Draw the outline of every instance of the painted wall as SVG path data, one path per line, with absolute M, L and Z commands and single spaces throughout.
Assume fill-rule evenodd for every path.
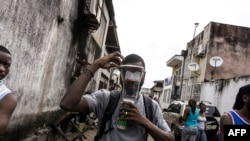
M 31 130 L 37 125 L 39 126 L 45 124 L 45 120 L 51 120 L 55 118 L 54 112 L 55 113 L 60 110 L 59 104 L 62 97 L 70 83 L 71 73 L 73 68 L 73 64 L 76 57 L 76 52 L 75 45 L 78 43 L 72 43 L 74 25 L 77 18 L 78 0 L 25 0 L 0 0 L 0 44 L 6 46 L 12 54 L 13 59 L 10 73 L 5 80 L 6 85 L 16 94 L 18 103 L 11 120 L 8 130 L 10 132 L 16 132 L 20 130 Z M 12 134 L 12 136 L 19 136 L 16 134 Z
M 249 76 L 247 77 L 241 77 L 232 79 L 224 80 L 219 80 L 211 82 L 206 82 L 202 84 L 201 96 L 200 99 L 212 102 L 212 104 L 217 105 L 218 109 L 222 115 L 223 111 L 224 112 L 229 110 L 232 109 L 235 99 L 236 96 L 240 87 L 250 83 L 250 78 Z

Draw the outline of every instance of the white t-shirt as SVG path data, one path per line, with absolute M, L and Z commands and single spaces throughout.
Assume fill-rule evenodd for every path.
M 3 81 L 0 81 L 0 82 L 0 100 L 1 100 L 8 94 L 12 92 L 1 82 Z
M 120 106 L 119 102 L 112 117 L 112 122 L 111 126 L 114 128 L 106 134 L 104 134 L 100 141 L 145 141 L 146 139 L 146 129 L 141 126 L 134 124 L 130 123 L 127 127 L 127 129 L 123 130 L 117 128 L 117 120 L 119 112 Z M 105 110 L 109 100 L 110 95 L 110 91 L 108 91 L 104 89 L 97 91 L 89 95 L 84 95 L 84 97 L 87 101 L 89 105 L 90 111 L 90 112 L 94 112 L 97 116 L 99 120 L 102 119 Z M 170 129 L 164 119 L 160 108 L 158 103 L 156 101 L 152 100 L 153 104 L 153 123 L 161 129 L 165 131 L 170 131 Z M 142 114 L 145 116 L 145 110 L 142 96 L 140 96 L 138 100 L 135 103 L 135 104 Z M 105 130 L 109 129 L 109 120 L 106 124 L 106 128 Z M 121 97 L 120 100 L 121 102 Z
M 205 128 L 205 122 L 207 121 L 206 118 L 207 117 L 203 117 L 199 115 L 198 120 L 198 129 L 200 130 L 204 130 Z

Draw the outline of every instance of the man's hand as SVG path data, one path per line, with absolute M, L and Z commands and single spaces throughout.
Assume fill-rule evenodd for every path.
M 94 62 L 95 63 L 97 63 L 99 68 L 107 69 L 113 67 L 119 67 L 124 59 L 124 57 L 119 53 L 121 52 L 116 51 L 116 52 L 109 54 L 101 58 L 96 59 Z
M 150 135 L 155 139 L 153 140 L 162 141 L 174 141 L 174 137 L 172 132 L 168 131 L 169 132 L 164 131 L 158 127 L 153 123 L 146 118 L 146 117 L 142 115 L 135 105 L 129 102 L 125 102 L 121 103 L 127 105 L 125 106 L 121 105 L 120 114 L 126 115 L 125 117 L 120 120 L 126 120 L 131 121 L 139 125 L 140 125 L 145 128 Z
M 100 68 L 107 69 L 113 67 L 119 67 L 122 62 L 124 59 L 124 57 L 119 53 L 121 52 L 115 52 L 102 57 L 97 59 L 91 64 L 87 62 L 81 61 L 77 61 L 81 64 L 87 64 L 89 65 L 85 68 L 85 72 L 80 75 L 72 84 L 69 88 L 66 93 L 62 99 L 60 103 L 60 107 L 65 110 L 73 112 L 76 112 L 89 113 L 89 106 L 87 102 L 82 96 L 85 92 L 85 90 L 89 82 L 92 78 L 97 70 Z
M 146 118 L 146 117 L 142 115 L 135 105 L 129 102 L 124 102 L 126 101 L 122 102 L 122 105 L 120 111 L 120 116 L 121 114 L 123 115 L 127 115 L 122 119 L 127 120 L 128 120 L 140 125 L 142 125 L 144 122 Z M 124 106 L 125 105 L 127 106 Z

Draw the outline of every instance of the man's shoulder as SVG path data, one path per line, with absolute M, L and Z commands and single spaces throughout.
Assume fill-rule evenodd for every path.
M 230 113 L 231 112 L 227 111 L 223 113 L 220 119 L 220 124 L 224 124 L 222 125 L 227 124 L 233 124 L 233 118 Z
M 109 95 L 110 93 L 110 91 L 105 89 L 100 89 L 96 91 L 91 94 L 92 95 Z
M 221 116 L 232 116 L 238 113 L 236 111 L 232 109 L 233 110 L 229 110 L 222 113 L 224 114 Z
M 110 92 L 107 90 L 103 89 L 99 89 L 99 90 L 92 92 L 93 93 L 83 95 L 84 98 L 88 100 L 95 100 L 104 101 L 102 100 L 106 101 L 107 97 L 108 99 L 109 97 Z
M 116 90 L 114 91 L 115 90 L 110 91 L 106 89 L 100 89 L 96 91 L 88 96 L 86 97 L 94 97 L 98 99 L 99 100 L 103 101 L 103 99 L 105 103 L 108 102 L 112 94 L 113 97 L 115 97 L 120 94 L 121 91 Z
M 8 94 L 0 101 L 0 105 L 1 107 L 7 105 L 9 106 L 7 107 L 5 107 L 11 110 L 14 110 L 17 104 L 17 100 L 15 96 L 11 93 Z
M 144 97 L 148 99 L 148 103 L 149 101 L 151 105 L 152 103 L 153 108 L 157 108 L 159 104 L 158 102 L 147 96 Z

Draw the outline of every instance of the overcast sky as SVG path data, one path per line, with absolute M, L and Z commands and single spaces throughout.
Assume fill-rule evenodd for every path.
M 166 66 L 166 62 L 172 57 L 177 54 L 180 54 L 182 50 L 186 49 L 186 44 L 192 40 L 195 28 L 194 23 L 200 23 L 196 30 L 196 35 L 200 33 L 210 21 L 240 26 L 250 27 L 250 0 L 113 0 L 113 2 L 115 13 L 115 18 L 117 27 L 118 37 L 121 49 L 121 53 L 125 56 L 131 53 L 136 53 L 144 58 L 146 65 L 146 78 L 143 87 L 151 88 L 154 85 L 153 81 L 158 80 L 163 80 L 167 77 L 171 76 L 172 68 Z

